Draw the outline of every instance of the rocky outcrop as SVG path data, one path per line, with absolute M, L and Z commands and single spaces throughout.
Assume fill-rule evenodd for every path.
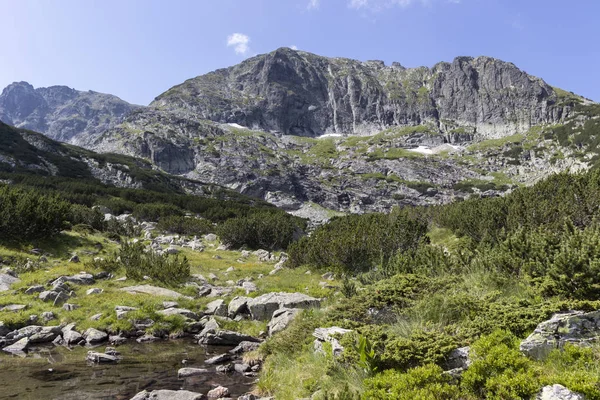
M 556 314 L 549 320 L 543 322 L 538 325 L 532 334 L 523 341 L 520 346 L 520 350 L 527 355 L 535 359 L 542 359 L 546 357 L 548 353 L 555 349 L 561 348 L 567 343 L 584 346 L 590 345 L 600 339 L 600 311 L 589 312 L 576 311 L 568 313 Z
M 35 88 L 27 82 L 15 82 L 4 89 L 0 95 L 0 120 L 8 124 L 42 133 L 53 139 L 74 144 L 81 144 L 122 122 L 127 115 L 140 107 L 126 102 L 113 95 L 99 93 L 91 91 L 84 92 L 75 90 L 64 86 L 54 86 L 46 88 Z
M 176 299 L 181 298 L 190 298 L 175 291 L 168 289 L 154 286 L 150 285 L 139 285 L 135 286 L 126 287 L 119 290 L 121 290 L 133 294 L 144 294 L 164 297 Z
M 301 309 L 318 308 L 321 302 L 320 300 L 301 293 L 268 293 L 251 299 L 247 301 L 247 306 L 253 320 L 266 320 L 270 319 L 275 311 L 282 308 L 291 309 Z
M 324 352 L 323 347 L 323 343 L 329 343 L 332 349 L 332 353 L 334 356 L 338 356 L 342 354 L 344 347 L 339 343 L 338 338 L 352 332 L 352 330 L 350 330 L 338 327 L 330 327 L 328 328 L 316 328 L 312 335 L 316 338 L 314 342 L 314 348 L 316 352 Z
M 193 114 L 207 120 L 292 135 L 317 136 L 327 133 L 352 134 L 374 133 L 391 126 L 415 125 L 432 123 L 451 139 L 458 126 L 467 127 L 475 134 L 490 136 L 501 136 L 519 131 L 523 131 L 536 124 L 558 122 L 570 109 L 558 103 L 558 94 L 542 80 L 529 75 L 510 63 L 488 57 L 457 57 L 452 63 L 442 62 L 431 68 L 422 67 L 408 69 L 397 65 L 387 66 L 382 62 L 364 62 L 341 58 L 329 58 L 281 47 L 270 53 L 253 57 L 233 67 L 218 70 L 189 80 L 170 89 L 156 98 L 149 108 Z
M 206 400 L 207 398 L 204 394 L 183 390 L 156 390 L 149 392 L 145 390 L 134 396 L 131 400 Z

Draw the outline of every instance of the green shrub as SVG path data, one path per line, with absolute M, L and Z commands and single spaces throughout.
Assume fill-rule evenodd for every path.
M 172 233 L 187 235 L 203 235 L 209 233 L 214 232 L 215 228 L 212 223 L 207 220 L 193 217 L 173 216 L 164 216 L 166 217 L 161 217 L 157 225 L 157 230 Z
M 284 249 L 294 240 L 294 236 L 300 231 L 304 224 L 301 219 L 282 213 L 258 212 L 245 217 L 239 217 L 230 219 L 226 221 L 217 228 L 217 233 L 223 243 L 234 248 L 238 248 L 246 246 L 252 249 L 265 249 L 269 250 Z
M 73 225 L 84 224 L 89 226 L 97 230 L 104 230 L 105 226 L 104 215 L 99 211 L 95 209 L 90 208 L 86 206 L 77 204 L 71 205 L 69 220 Z
M 380 214 L 355 215 L 335 218 L 331 222 L 316 229 L 310 237 L 303 238 L 289 247 L 288 252 L 290 257 L 287 266 L 296 267 L 303 265 L 312 265 L 318 267 L 331 267 L 342 273 L 357 273 L 366 271 L 378 265 L 385 264 L 390 257 L 397 252 L 414 250 L 423 242 L 428 240 L 425 235 L 427 230 L 427 223 L 403 210 L 394 210 L 390 215 Z
M 4 186 L 0 186 L 0 240 L 14 242 L 39 239 L 49 237 L 59 232 L 65 227 L 65 223 L 69 217 L 70 205 L 56 196 L 42 195 L 34 191 Z
M 134 207 L 133 216 L 137 219 L 147 221 L 159 221 L 162 217 L 177 216 L 182 216 L 184 213 L 182 209 L 176 206 L 170 204 L 156 203 L 151 203 L 149 204 L 139 204 Z
M 440 400 L 465 399 L 461 395 L 458 387 L 453 384 L 453 380 L 449 375 L 443 374 L 441 367 L 431 364 L 408 370 L 405 374 L 393 370 L 389 370 L 365 381 L 365 391 L 363 395 L 363 399 L 382 400 Z

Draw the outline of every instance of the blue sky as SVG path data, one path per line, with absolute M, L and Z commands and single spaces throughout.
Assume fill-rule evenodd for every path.
M 327 56 L 340 56 L 362 60 L 379 59 L 389 64 L 395 60 L 408 67 L 431 66 L 440 61 L 450 61 L 458 55 L 488 55 L 512 62 L 529 73 L 544 78 L 548 83 L 600 101 L 600 51 L 598 25 L 600 1 L 594 0 L 249 0 L 0 0 L 2 19 L 0 26 L 0 89 L 14 81 L 26 80 L 37 87 L 61 84 L 78 89 L 112 93 L 132 103 L 145 104 L 170 87 L 195 76 L 240 62 L 245 58 L 287 46 Z

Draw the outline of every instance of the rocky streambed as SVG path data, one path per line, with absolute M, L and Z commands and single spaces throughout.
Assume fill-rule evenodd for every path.
M 220 386 L 228 388 L 230 397 L 236 398 L 250 391 L 256 378 L 239 373 L 217 372 L 218 365 L 205 364 L 207 360 L 216 355 L 227 353 L 232 347 L 220 346 L 198 346 L 197 342 L 191 339 L 180 339 L 141 344 L 131 341 L 118 347 L 119 361 L 114 363 L 97 363 L 86 361 L 86 356 L 89 351 L 104 352 L 105 347 L 90 348 L 78 346 L 70 349 L 62 346 L 42 345 L 30 349 L 26 358 L 7 354 L 0 354 L 0 382 L 4 383 L 0 398 L 27 399 L 130 399 L 143 390 L 150 392 L 156 390 L 186 390 L 199 393 L 206 393 Z M 181 376 L 178 371 L 183 368 L 193 368 L 202 369 L 207 372 L 185 377 Z

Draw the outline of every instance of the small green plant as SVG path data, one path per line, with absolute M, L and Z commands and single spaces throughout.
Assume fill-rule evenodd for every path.
M 374 375 L 378 370 L 376 359 L 375 348 L 367 337 L 362 335 L 359 335 L 356 343 L 354 349 L 359 356 L 358 365 L 366 374 L 370 375 Z
M 347 278 L 349 277 L 344 277 L 341 288 L 341 292 L 345 297 L 350 298 L 354 297 L 357 293 L 357 286 L 355 282 L 349 279 Z

